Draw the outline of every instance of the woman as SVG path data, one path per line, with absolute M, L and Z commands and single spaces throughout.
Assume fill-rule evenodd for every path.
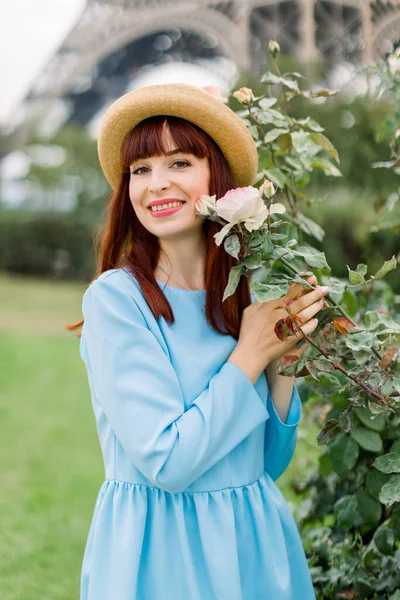
M 216 245 L 213 236 L 222 226 L 196 215 L 195 203 L 203 193 L 222 197 L 228 189 L 252 184 L 257 170 L 257 155 L 253 140 L 243 123 L 225 104 L 201 89 L 175 84 L 143 88 L 124 95 L 106 111 L 99 137 L 99 156 L 103 171 L 114 190 L 102 243 L 99 275 L 84 294 L 81 354 L 87 368 L 106 476 L 96 503 L 82 566 L 81 600 L 310 600 L 315 597 L 296 524 L 274 481 L 285 470 L 293 454 L 302 405 L 291 379 L 277 374 L 276 361 L 296 345 L 297 338 L 281 343 L 273 332 L 276 321 L 285 316 L 281 300 L 252 304 L 247 280 L 242 279 L 235 294 L 222 303 L 230 269 L 237 261 Z M 288 290 L 292 310 L 303 320 L 303 331 L 313 333 L 326 290 L 318 287 L 307 293 L 298 283 Z

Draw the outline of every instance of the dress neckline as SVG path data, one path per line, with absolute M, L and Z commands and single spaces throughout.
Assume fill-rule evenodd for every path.
M 175 287 L 165 283 L 159 280 L 156 280 L 158 284 L 166 288 L 182 292 L 189 293 L 205 293 L 206 291 L 207 290 L 199 289 L 194 290 L 179 288 Z

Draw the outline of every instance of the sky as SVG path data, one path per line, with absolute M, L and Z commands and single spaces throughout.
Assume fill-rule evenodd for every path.
M 0 0 L 0 126 L 6 127 L 9 120 L 13 121 L 24 98 L 31 88 L 36 78 L 78 20 L 86 4 L 86 0 Z M 139 79 L 135 85 L 150 85 L 157 82 L 185 82 L 200 86 L 211 85 L 226 87 L 226 82 L 222 81 L 219 77 L 198 65 L 173 65 L 162 65 L 149 74 L 148 70 Z
M 86 4 L 86 0 L 0 0 L 0 124 L 6 124 L 32 85 L 36 77 L 44 67 L 51 56 L 74 25 Z

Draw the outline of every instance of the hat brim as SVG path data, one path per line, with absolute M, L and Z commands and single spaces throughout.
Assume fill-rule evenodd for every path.
M 258 160 L 257 150 L 253 138 L 244 123 L 232 110 L 221 101 L 202 89 L 184 84 L 166 84 L 145 87 L 133 90 L 116 100 L 107 110 L 103 118 L 98 139 L 98 153 L 101 167 L 107 180 L 114 190 L 118 185 L 122 170 L 121 159 L 123 146 L 130 131 L 142 121 L 153 116 L 163 115 L 179 117 L 197 125 L 212 137 L 220 148 L 226 159 L 235 181 L 239 187 L 252 185 L 257 174 Z

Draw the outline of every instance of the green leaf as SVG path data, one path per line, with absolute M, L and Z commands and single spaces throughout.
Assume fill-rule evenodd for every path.
M 268 71 L 262 76 L 261 81 L 261 83 L 274 84 L 279 84 L 280 82 L 280 78 L 276 75 L 273 73 L 269 71 Z
M 383 486 L 388 480 L 388 476 L 374 469 L 367 472 L 366 479 L 366 485 L 368 490 L 374 497 L 378 498 L 381 490 Z
M 296 92 L 300 92 L 298 84 L 295 80 L 283 77 L 280 77 L 271 72 L 267 72 L 262 76 L 261 81 L 262 83 L 271 84 L 279 84 L 283 85 L 289 89 Z
M 335 514 L 338 526 L 344 531 L 351 529 L 355 522 L 358 515 L 357 510 L 357 498 L 353 495 L 345 495 L 336 502 L 334 506 L 334 514 Z
M 358 306 L 357 299 L 357 298 L 353 292 L 348 289 L 344 291 L 342 301 L 345 305 L 345 309 L 346 308 L 349 315 L 349 316 L 354 317 L 357 313 Z
M 317 436 L 317 441 L 320 446 L 326 444 L 333 439 L 340 433 L 341 433 L 341 429 L 337 420 L 335 419 L 329 419 L 325 422 L 323 427 Z
M 255 253 L 248 256 L 244 259 L 243 264 L 248 270 L 257 269 L 261 267 L 263 263 L 259 254 L 260 253 Z
M 331 445 L 329 453 L 333 469 L 340 477 L 345 477 L 356 464 L 359 454 L 359 447 L 355 440 L 350 435 L 343 435 L 336 438 Z
M 224 292 L 223 301 L 230 296 L 235 293 L 241 277 L 242 273 L 242 266 L 238 265 L 231 268 L 228 281 L 228 284 Z
M 320 133 L 312 133 L 311 136 L 313 141 L 325 151 L 338 163 L 340 163 L 339 155 L 336 149 L 331 142 L 327 137 Z
M 287 129 L 283 128 L 279 129 L 275 128 L 267 132 L 265 136 L 264 141 L 265 143 L 269 143 L 277 139 L 280 135 L 288 133 L 290 131 Z
M 255 299 L 260 302 L 265 302 L 279 298 L 280 298 L 286 294 L 289 288 L 289 282 L 283 282 L 279 284 L 267 284 L 256 281 L 253 285 L 252 289 Z
M 364 319 L 367 329 L 376 333 L 383 334 L 400 334 L 400 324 L 396 321 L 389 315 L 383 314 L 377 311 L 367 311 L 364 316 Z
M 292 143 L 295 150 L 300 154 L 305 153 L 309 156 L 313 156 L 318 153 L 320 149 L 318 145 L 313 142 L 312 138 L 312 134 L 303 130 L 291 132 Z
M 357 272 L 350 269 L 348 265 L 346 265 L 348 270 L 348 274 L 349 280 L 352 284 L 363 284 L 365 283 L 365 279 L 363 275 L 362 274 Z
M 310 118 L 310 117 L 306 117 L 308 118 L 296 120 L 295 122 L 301 126 L 306 127 L 316 132 L 323 132 L 324 128 L 319 125 L 318 122 L 313 119 Z
M 356 272 L 364 276 L 365 276 L 368 270 L 368 266 L 364 264 L 360 263 L 362 264 L 358 264 L 356 268 Z
M 271 239 L 277 239 L 272 237 L 280 234 L 271 234 L 270 236 L 266 237 L 265 238 L 262 245 L 260 249 L 260 253 L 261 257 L 263 260 L 267 260 L 271 258 L 274 250 L 274 245 Z M 283 236 L 286 237 L 288 236 Z
M 224 240 L 224 247 L 226 252 L 235 258 L 238 259 L 238 258 L 240 251 L 240 244 L 239 237 L 235 234 L 230 236 Z
M 370 351 L 372 346 L 376 343 L 376 339 L 374 334 L 366 331 L 364 331 L 353 333 L 349 331 L 348 336 L 345 340 L 345 343 L 347 347 L 354 351 L 366 350 Z
M 263 110 L 268 109 L 275 105 L 277 103 L 277 99 L 273 97 L 265 97 L 261 99 L 260 100 L 258 104 Z
M 264 171 L 267 178 L 277 185 L 282 188 L 286 185 L 287 181 L 285 174 L 279 169 L 277 168 L 272 168 Z
M 396 534 L 398 539 L 400 540 L 400 504 L 398 504 L 392 509 L 391 520 L 391 525 Z
M 319 457 L 319 470 L 321 474 L 323 477 L 327 477 L 331 472 L 332 474 L 332 465 L 331 461 L 330 456 L 329 454 L 324 454 Z
M 274 241 L 280 241 L 286 239 L 287 239 L 288 236 L 286 234 L 276 233 L 271 233 L 269 236 L 270 239 Z
M 287 116 L 274 109 L 266 109 L 259 114 L 259 119 L 262 124 L 275 124 L 276 127 L 286 127 L 289 125 Z
M 382 451 L 383 447 L 382 440 L 378 432 L 373 431 L 367 429 L 363 427 L 352 427 L 351 435 L 362 448 L 370 452 L 378 453 Z
M 283 134 L 277 138 L 277 141 L 280 149 L 284 152 L 288 151 L 291 147 L 292 143 L 291 141 L 291 137 L 288 132 L 287 134 Z
M 384 524 L 374 532 L 373 540 L 377 548 L 381 554 L 386 555 L 392 555 L 394 550 L 395 536 L 394 532 L 391 528 Z
M 400 453 L 390 452 L 390 453 L 380 456 L 373 461 L 373 466 L 380 471 L 387 474 L 392 473 L 400 473 Z
M 331 176 L 340 177 L 343 175 L 338 168 L 329 160 L 323 157 L 319 156 L 314 156 L 311 162 L 311 166 L 314 168 L 322 169 L 326 175 Z
M 383 278 L 386 274 L 397 267 L 397 261 L 394 255 L 393 255 L 391 259 L 389 261 L 385 261 L 384 264 L 378 271 L 373 278 L 378 279 Z
M 298 214 L 298 219 L 301 229 L 306 233 L 312 236 L 316 239 L 321 242 L 325 235 L 325 231 L 313 220 L 306 217 L 301 213 Z
M 380 432 L 384 430 L 386 422 L 385 415 L 382 415 L 374 417 L 371 412 L 371 411 L 364 407 L 358 407 L 354 411 L 358 418 L 361 423 L 368 428 L 375 431 Z
M 362 517 L 366 523 L 371 524 L 376 524 L 380 521 L 382 514 L 382 508 L 381 503 L 377 500 L 370 494 L 366 490 L 360 489 L 356 493 L 358 503 L 359 511 Z
M 330 271 L 330 267 L 327 262 L 325 254 L 314 249 L 309 248 L 304 246 L 305 247 L 300 247 L 293 251 L 296 256 L 301 256 L 306 262 L 310 267 L 317 268 L 324 268 Z

